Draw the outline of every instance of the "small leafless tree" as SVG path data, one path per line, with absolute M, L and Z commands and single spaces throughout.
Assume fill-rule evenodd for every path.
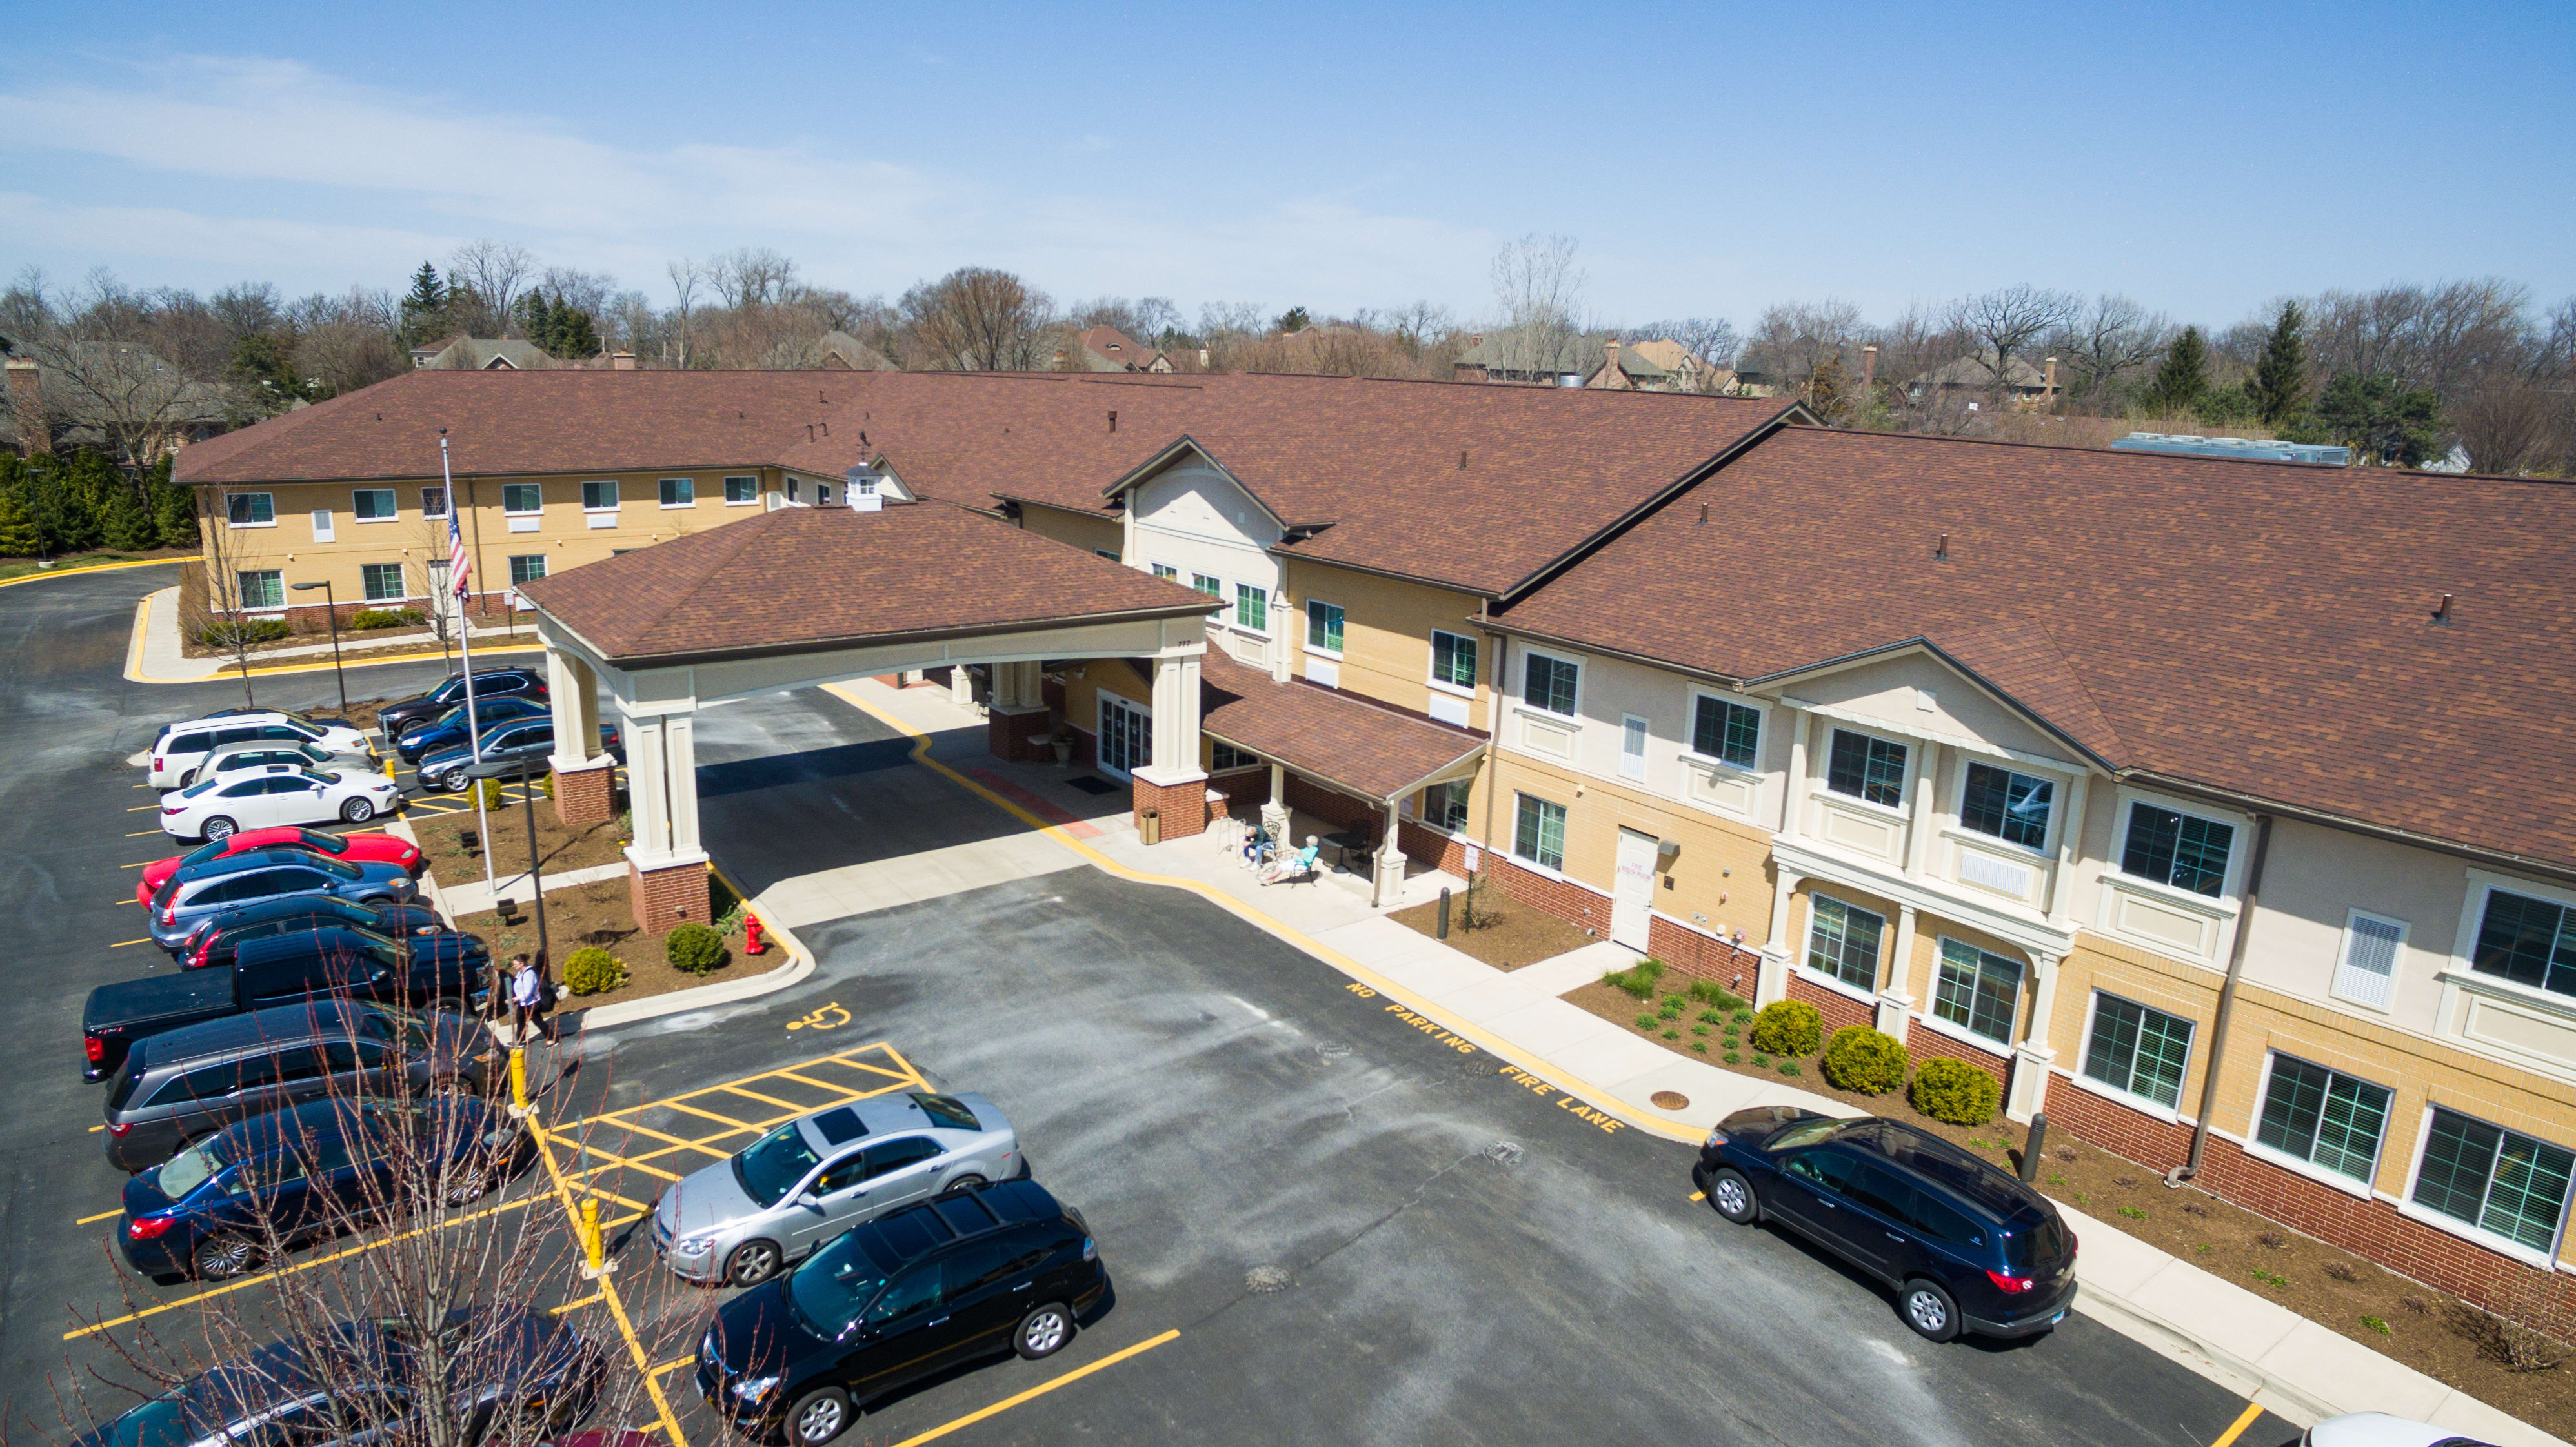
M 2010 393 L 2013 361 L 2039 339 L 2068 328 L 2081 313 L 2083 304 L 2074 295 L 2020 284 L 1961 299 L 1951 311 L 1953 326 L 1974 340 L 1992 368 L 1993 380 L 1990 391 L 1999 398 Z
M 243 681 L 245 706 L 256 706 L 250 670 L 254 647 L 262 638 L 262 619 L 253 617 L 243 593 L 241 565 L 247 560 L 236 553 L 232 533 L 236 512 L 248 523 L 258 494 L 237 486 L 219 484 L 196 487 L 202 537 L 205 596 L 202 622 L 182 610 L 182 628 L 197 627 L 200 643 L 230 658 Z
M 185 438 L 190 430 L 220 421 L 225 413 L 219 392 L 152 349 L 152 302 L 135 296 L 103 268 L 92 272 L 84 291 L 60 309 L 57 320 L 20 346 L 48 375 L 46 408 L 94 434 L 102 448 L 134 469 L 148 468 Z
M 1739 352 L 1739 368 L 1755 370 L 1783 391 L 1803 391 L 1823 363 L 1842 354 L 1847 345 L 1856 346 L 1862 329 L 1862 313 L 1853 302 L 1830 298 L 1814 303 L 1781 303 L 1765 308 Z
M 1526 378 L 1586 370 L 1601 360 L 1583 347 L 1582 295 L 1588 277 L 1574 265 L 1579 244 L 1570 236 L 1531 234 L 1500 248 L 1489 268 L 1499 317 L 1482 342 L 1487 372 Z
M 1042 336 L 1054 319 L 1052 301 L 1012 273 L 992 268 L 969 266 L 908 290 L 899 305 L 922 364 L 931 370 L 1027 371 L 1044 368 L 1052 358 L 1042 350 Z
M 2566 397 L 2520 375 L 2491 376 L 2450 410 L 2448 420 L 2468 454 L 2472 471 L 2515 476 L 2544 465 L 2564 453 L 2567 443 L 2560 433 L 2567 410 Z
M 2047 344 L 2073 375 L 2066 388 L 2071 400 L 2098 411 L 2113 403 L 2117 396 L 2161 357 L 2175 330 L 2163 315 L 2150 313 L 2140 304 L 2125 296 L 2103 293 L 2058 331 Z
M 460 246 L 452 256 L 449 271 L 450 281 L 468 288 L 492 314 L 491 322 L 497 330 L 509 327 L 514 308 L 528 282 L 538 273 L 535 257 L 524 246 L 480 238 Z
M 674 367 L 684 370 L 690 368 L 698 290 L 706 281 L 705 269 L 701 264 L 686 258 L 678 258 L 666 263 L 666 271 L 675 293 L 676 300 L 666 338 L 669 360 Z
M 705 264 L 704 275 L 727 308 L 776 303 L 790 300 L 796 288 L 797 264 L 790 258 L 770 248 L 742 247 L 713 257 Z

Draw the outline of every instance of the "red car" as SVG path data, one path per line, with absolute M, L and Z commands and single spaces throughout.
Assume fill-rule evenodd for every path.
M 219 858 L 244 850 L 283 846 L 299 846 L 353 862 L 387 862 L 400 864 L 417 879 L 423 869 L 423 858 L 418 846 L 386 833 L 374 832 L 338 835 L 297 827 L 280 827 L 238 832 L 207 844 L 185 855 L 158 860 L 144 866 L 136 897 L 147 909 L 162 883 L 182 867 Z

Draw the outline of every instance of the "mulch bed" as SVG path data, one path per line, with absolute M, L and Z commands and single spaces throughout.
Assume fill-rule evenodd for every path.
M 634 916 L 629 881 L 616 878 L 546 892 L 547 931 L 554 976 L 560 981 L 563 967 L 574 951 L 588 944 L 606 948 L 626 965 L 629 981 L 615 989 L 588 996 L 561 995 L 558 1010 L 569 1011 L 647 998 L 769 970 L 787 957 L 775 942 L 762 957 L 744 957 L 739 933 L 727 935 L 727 962 L 705 975 L 691 975 L 672 968 L 665 958 L 662 938 L 642 935 Z M 522 900 L 507 924 L 488 911 L 460 919 L 460 927 L 491 942 L 496 960 L 505 963 L 513 954 L 537 952 L 538 935 L 533 904 Z
M 570 830 L 558 822 L 552 800 L 540 797 L 535 803 L 541 874 L 556 874 L 620 861 L 625 840 L 615 819 Z M 481 879 L 485 861 L 477 842 L 482 833 L 476 813 L 470 807 L 456 812 L 418 818 L 412 825 L 433 874 L 444 883 Z M 488 810 L 493 871 L 500 876 L 525 873 L 529 865 L 526 806 L 513 804 Z
M 2167 1190 L 2158 1173 L 2059 1130 L 2047 1142 L 2038 1183 L 2045 1192 L 2102 1221 L 2555 1435 L 2576 1440 L 2576 1357 L 2555 1370 L 2513 1371 L 2503 1363 L 2494 1318 L 2451 1297 L 2189 1186 Z M 2027 1132 L 1999 1115 L 1984 1126 L 1962 1128 L 1913 1110 L 1901 1091 L 1870 1097 L 1828 1082 L 1814 1056 L 1757 1068 L 1748 1038 L 1729 1046 L 1726 1034 L 1750 1030 L 1730 1020 L 1694 1035 L 1704 1004 L 1689 1003 L 1677 1022 L 1660 1018 L 1662 999 L 1686 989 L 1689 978 L 1667 971 L 1649 1002 L 1603 982 L 1586 983 L 1561 997 L 1659 1046 L 1718 1068 L 1783 1083 L 1835 1100 L 1855 1112 L 1889 1117 L 1948 1139 L 2017 1172 Z M 1635 1024 L 1641 1013 L 1658 1015 L 1650 1030 Z M 1732 1065 L 1722 1058 L 1730 1047 L 1741 1057 Z M 2567 1298 L 2576 1299 L 2576 1284 L 2562 1283 Z M 2079 1088 L 2057 1080 L 2053 1092 Z
M 1452 930 L 1445 943 L 1495 968 L 1509 971 L 1580 948 L 1593 940 L 1583 930 L 1516 902 L 1498 898 L 1493 908 L 1497 918 L 1493 924 L 1471 931 L 1458 927 L 1464 913 L 1464 896 L 1452 898 Z M 1434 902 L 1390 913 L 1387 917 L 1427 936 L 1436 937 L 1439 904 Z

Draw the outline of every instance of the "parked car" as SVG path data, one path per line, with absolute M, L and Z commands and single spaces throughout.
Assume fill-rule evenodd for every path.
M 1729 1115 L 1709 1134 L 1693 1174 L 1721 1216 L 1740 1225 L 1776 1221 L 1894 1288 L 1905 1323 L 1928 1340 L 1948 1341 L 1967 1331 L 2006 1339 L 2046 1332 L 2062 1321 L 2077 1293 L 2074 1265 L 2077 1241 L 2046 1197 L 1990 1163 L 1932 1134 L 1884 1118 L 1837 1119 L 1791 1107 L 1761 1107 Z
M 378 708 L 378 724 L 387 739 L 392 739 L 414 724 L 433 719 L 462 704 L 466 691 L 465 676 L 457 673 L 427 692 Z M 477 702 L 519 695 L 544 702 L 548 697 L 548 683 L 542 670 L 525 667 L 507 667 L 477 671 L 473 676 L 473 687 Z
M 364 733 L 341 720 L 309 718 L 280 711 L 264 710 L 254 713 L 182 722 L 173 726 L 156 741 L 149 753 L 147 783 L 156 788 L 186 787 L 209 752 L 225 746 L 255 742 L 315 744 L 331 753 L 373 754 Z
M 762 1438 L 783 1430 L 790 1447 L 819 1447 L 840 1434 L 868 1402 L 911 1382 L 977 1358 L 1014 1351 L 1029 1360 L 1050 1356 L 1072 1340 L 1080 1316 L 1102 1299 L 1109 1280 L 1083 1218 L 1034 1182 L 1014 1180 L 942 1198 L 854 1227 L 796 1270 L 726 1302 L 697 1350 L 696 1382 L 709 1404 L 740 1431 Z
M 464 705 L 459 703 L 434 719 L 410 725 L 395 739 L 395 751 L 406 765 L 416 765 L 423 755 L 465 743 L 469 738 Z M 477 700 L 474 711 L 482 729 L 522 719 L 552 717 L 550 704 L 528 697 L 520 696 Z
M 2317 1422 L 2300 1439 L 2301 1447 L 2489 1447 L 2484 1441 L 2449 1429 L 2375 1412 L 2340 1415 Z
M 363 904 L 321 895 L 293 895 L 224 911 L 205 920 L 171 951 L 183 970 L 229 966 L 236 958 L 239 946 L 250 941 L 340 925 L 389 940 L 454 932 L 433 908 L 419 901 Z
M 148 903 L 150 937 L 164 949 L 174 949 L 203 923 L 230 910 L 283 897 L 314 895 L 345 899 L 362 904 L 410 901 L 419 890 L 411 874 L 398 863 L 351 863 L 297 847 L 277 847 L 226 856 L 174 872 Z
M 457 1014 L 482 1000 L 489 984 L 489 951 L 477 935 L 445 933 L 398 942 L 342 926 L 244 943 L 230 967 L 189 970 L 102 985 L 90 991 L 83 1010 L 84 1079 L 100 1081 L 121 1066 L 134 1041 L 205 1021 L 336 995 L 365 1001 L 426 1005 Z
M 336 1324 L 330 1353 L 340 1363 L 318 1372 L 309 1368 L 302 1344 L 275 1343 L 191 1379 L 76 1440 L 76 1447 L 180 1447 L 231 1442 L 236 1447 L 303 1447 L 327 1443 L 396 1443 L 438 1439 L 424 1430 L 418 1403 L 381 1389 L 378 1383 L 418 1381 L 424 1373 L 417 1359 L 422 1346 L 399 1320 L 352 1320 Z M 564 1325 L 523 1304 L 492 1304 L 461 1308 L 439 1325 L 438 1337 L 456 1350 L 446 1385 L 448 1422 L 482 1422 L 481 1442 L 529 1442 L 576 1422 L 594 1408 L 606 1360 L 603 1350 Z
M 482 762 L 545 760 L 554 753 L 554 728 L 551 716 L 487 725 L 482 734 Z M 478 760 L 470 742 L 461 741 L 422 755 L 415 768 L 423 786 L 461 792 L 471 780 L 468 772 Z M 613 754 L 619 752 L 615 727 L 604 724 L 601 728 L 602 750 Z
M 748 1286 L 767 1279 L 787 1263 L 805 1257 L 852 1225 L 945 1192 L 969 1189 L 1024 1173 L 1015 1132 L 999 1108 L 983 1096 L 913 1093 L 867 1099 L 798 1118 L 776 1128 L 727 1160 L 694 1172 L 663 1192 L 654 1211 L 654 1248 L 679 1276 L 692 1281 Z
M 327 774 L 349 771 L 380 772 L 379 757 L 366 752 L 335 752 L 309 742 L 262 741 L 221 746 L 210 751 L 196 769 L 195 780 L 277 764 Z
M 481 1090 L 494 1049 L 477 1021 L 464 1016 L 328 999 L 267 1008 L 137 1040 L 105 1096 L 104 1146 L 109 1164 L 131 1173 L 159 1165 L 188 1142 L 243 1119 L 325 1097 L 392 1096 Z
M 271 766 L 248 777 L 225 775 L 205 778 L 183 790 L 162 796 L 161 823 L 163 831 L 178 839 L 221 839 L 243 828 L 281 827 L 339 820 L 358 824 L 400 806 L 401 796 L 396 781 L 376 773 L 319 774 L 306 769 Z
M 160 885 L 179 869 L 243 851 L 278 846 L 296 846 L 352 862 L 390 862 L 400 864 L 415 877 L 422 873 L 426 863 L 418 845 L 382 832 L 335 834 L 298 827 L 238 830 L 222 839 L 210 842 L 186 854 L 155 861 L 143 867 L 137 893 L 138 902 L 147 904 Z

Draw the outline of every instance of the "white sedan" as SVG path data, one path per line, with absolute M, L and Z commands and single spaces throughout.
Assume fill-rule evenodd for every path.
M 2374 1412 L 2343 1415 L 2318 1422 L 2300 1441 L 2308 1447 L 2486 1447 L 2480 1440 L 2446 1429 Z
M 342 820 L 357 824 L 398 806 L 400 790 L 393 780 L 372 772 L 351 770 L 329 775 L 296 767 L 270 766 L 252 774 L 227 773 L 208 778 L 184 790 L 162 795 L 161 823 L 165 832 L 177 839 L 222 839 L 240 830 L 303 825 Z

